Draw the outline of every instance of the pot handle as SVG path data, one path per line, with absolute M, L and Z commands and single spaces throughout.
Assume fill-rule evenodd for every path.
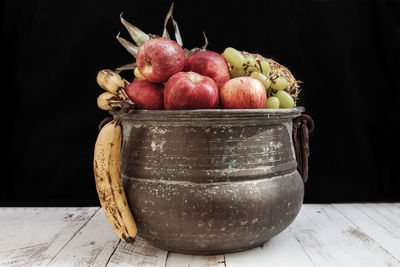
M 314 123 L 312 118 L 309 115 L 303 114 L 293 120 L 293 139 L 297 164 L 297 169 L 300 174 L 302 178 L 304 183 L 308 180 L 308 158 L 310 153 L 309 144 L 309 134 L 313 131 L 314 127 Z

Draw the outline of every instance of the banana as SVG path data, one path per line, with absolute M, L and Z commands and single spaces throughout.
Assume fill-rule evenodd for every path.
M 100 87 L 107 91 L 117 95 L 120 88 L 125 88 L 126 84 L 124 79 L 118 74 L 111 70 L 107 69 L 99 71 L 96 80 Z
M 100 131 L 95 144 L 93 165 L 96 187 L 100 202 L 104 212 L 109 222 L 117 235 L 123 240 L 132 244 L 137 233 L 137 228 L 132 214 L 128 205 L 125 193 L 123 188 L 120 171 L 120 154 L 122 138 L 122 134 L 121 127 L 117 120 L 113 120 L 105 125 Z
M 133 104 L 134 103 L 130 100 L 125 91 L 125 88 L 129 86 L 130 83 L 119 75 L 119 74 L 113 71 L 108 69 L 104 69 L 104 70 L 99 71 L 97 76 L 96 79 L 100 87 L 109 92 L 117 96 L 121 99 L 129 104 Z
M 113 110 L 122 106 L 122 102 L 121 102 L 119 97 L 112 93 L 108 92 L 104 92 L 98 96 L 97 100 L 97 104 L 100 109 L 108 111 L 111 110 Z

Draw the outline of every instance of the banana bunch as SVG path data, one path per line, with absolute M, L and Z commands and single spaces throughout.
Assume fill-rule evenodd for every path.
M 99 71 L 96 79 L 98 84 L 102 88 L 107 91 L 98 96 L 97 103 L 99 108 L 105 110 L 111 110 L 123 108 L 124 104 L 133 105 L 133 103 L 126 94 L 125 89 L 130 83 L 124 79 L 117 73 L 111 70 L 106 69 Z
M 121 112 L 114 119 L 103 126 L 100 131 L 95 144 L 93 165 L 96 187 L 100 202 L 104 212 L 109 222 L 117 235 L 123 240 L 130 243 L 133 242 L 137 232 L 137 228 L 132 214 L 127 201 L 121 178 L 120 165 L 120 155 L 122 140 L 122 131 L 120 123 L 121 117 L 133 109 L 133 104 L 126 95 L 124 88 L 129 84 L 116 73 L 110 70 L 103 70 L 98 73 L 97 80 L 98 84 L 107 91 L 99 96 L 97 100 L 98 106 L 104 110 L 108 110 L 121 109 Z

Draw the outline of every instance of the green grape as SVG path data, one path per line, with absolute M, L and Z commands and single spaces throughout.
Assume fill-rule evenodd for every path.
M 250 76 L 251 77 L 256 79 L 260 81 L 264 85 L 265 89 L 267 89 L 271 86 L 271 82 L 264 74 L 257 72 L 252 72 Z
M 280 104 L 280 108 L 293 108 L 295 103 L 294 104 L 294 100 L 290 94 L 283 90 L 279 90 L 275 95 L 275 97 L 279 98 Z
M 262 73 L 266 75 L 267 76 L 269 76 L 270 72 L 270 65 L 268 61 L 264 60 L 260 61 L 260 62 L 262 69 Z
M 274 96 L 271 97 L 266 100 L 266 103 L 265 108 L 274 109 L 278 109 L 280 106 L 280 102 L 279 98 L 278 98 Z
M 244 68 L 244 65 L 246 62 L 242 54 L 237 50 L 231 47 L 227 47 L 229 48 L 226 48 L 222 55 L 231 65 L 237 68 Z
M 245 60 L 247 65 L 249 66 L 256 67 L 257 65 L 257 61 L 253 58 L 255 57 L 249 56 L 245 57 L 244 60 Z
M 263 75 L 269 76 L 270 72 L 270 65 L 267 60 L 262 60 L 260 61 L 256 61 L 256 67 L 253 71 L 259 72 L 265 74 Z M 261 64 L 261 68 L 260 66 Z
M 255 59 L 251 56 L 247 56 L 246 58 L 245 56 L 245 59 L 247 67 L 247 71 L 249 72 L 258 71 L 258 67 L 257 67 L 258 65 Z
M 251 56 L 246 56 L 245 59 L 246 63 L 252 66 L 256 66 L 257 63 L 255 59 Z
M 283 77 L 279 76 L 281 77 L 279 77 L 272 81 L 271 87 L 276 90 L 281 90 L 285 89 L 288 85 L 288 81 Z
M 233 67 L 230 73 L 230 77 L 233 78 L 245 76 L 245 72 L 244 70 L 239 68 Z
M 140 73 L 138 68 L 136 67 L 134 70 L 134 74 L 137 78 L 144 79 L 146 78 Z

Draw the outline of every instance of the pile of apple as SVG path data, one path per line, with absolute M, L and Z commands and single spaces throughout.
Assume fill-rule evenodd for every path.
M 245 76 L 235 77 L 231 75 L 232 66 L 223 56 L 218 53 L 208 50 L 195 52 L 186 58 L 183 48 L 175 41 L 164 38 L 155 38 L 142 43 L 138 49 L 136 61 L 137 66 L 134 72 L 136 78 L 126 88 L 127 95 L 136 105 L 137 109 L 159 110 L 163 109 L 168 110 L 213 109 L 220 108 L 231 109 L 289 108 L 294 106 L 294 100 L 286 93 L 284 101 L 285 105 L 279 105 L 279 94 L 271 96 L 267 102 L 267 89 L 265 77 L 262 73 Z M 288 101 L 286 94 L 292 99 Z

